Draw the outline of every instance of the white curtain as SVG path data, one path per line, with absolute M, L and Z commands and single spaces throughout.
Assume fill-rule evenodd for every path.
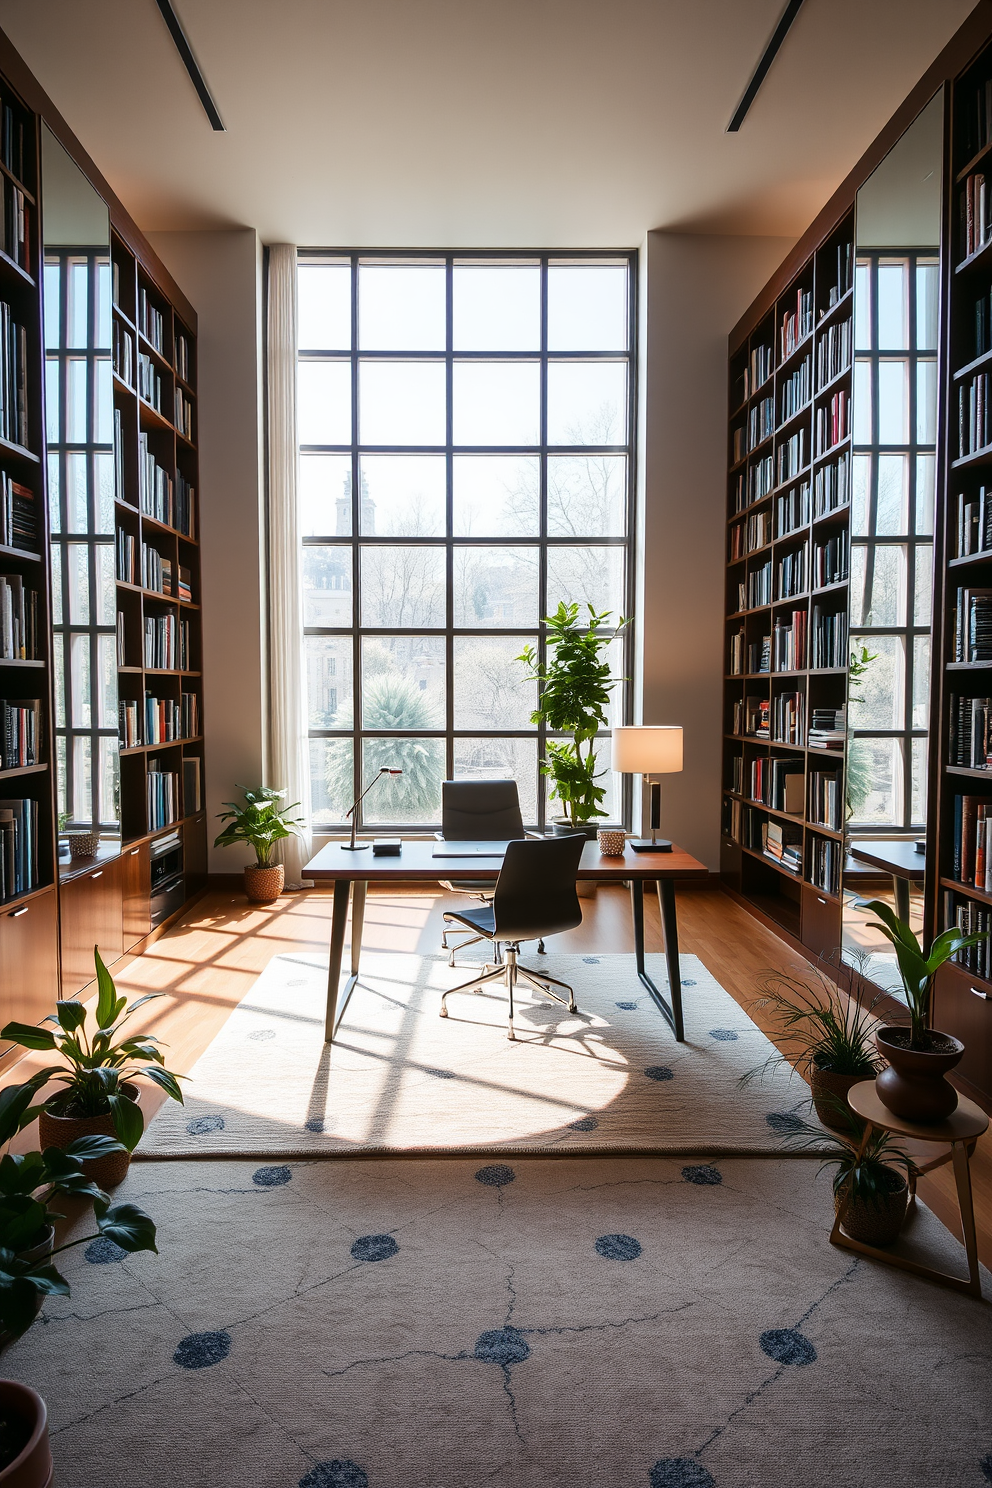
M 305 819 L 303 838 L 292 836 L 280 844 L 288 888 L 301 885 L 303 866 L 311 855 L 309 751 L 302 653 L 303 619 L 297 492 L 298 461 L 296 416 L 297 307 L 296 284 L 297 251 L 294 245 L 278 244 L 268 250 L 267 329 L 269 607 L 270 785 L 288 790 L 286 804 L 301 803 L 293 815 Z

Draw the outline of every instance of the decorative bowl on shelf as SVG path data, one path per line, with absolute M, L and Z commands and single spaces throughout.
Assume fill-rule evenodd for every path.
M 99 834 L 92 832 L 73 832 L 68 834 L 68 840 L 72 859 L 91 857 L 96 854 L 99 844 Z

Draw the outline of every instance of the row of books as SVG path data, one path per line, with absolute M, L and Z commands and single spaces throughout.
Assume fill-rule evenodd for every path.
M 983 588 L 959 587 L 956 592 L 952 640 L 952 653 L 954 661 L 972 663 L 992 660 L 992 589 Z
M 16 481 L 5 470 L 0 470 L 0 545 L 19 548 L 23 550 L 38 553 L 40 549 L 37 506 L 34 494 L 31 489 Z
M 823 388 L 850 366 L 852 357 L 852 319 L 848 319 L 831 325 L 821 335 L 816 347 L 817 367 L 817 387 Z
M 798 547 L 784 555 L 776 563 L 776 582 L 777 598 L 782 599 L 793 598 L 805 593 L 808 581 L 808 542 L 803 542 Z
M 816 411 L 816 447 L 819 456 L 846 438 L 850 432 L 850 397 L 847 391 L 842 389 L 837 391 L 831 398 L 829 404 L 818 407 Z
M 175 391 L 174 408 L 175 427 L 182 436 L 189 442 L 193 442 L 193 421 L 192 404 L 190 399 L 182 388 L 177 387 Z
M 992 911 L 971 901 L 959 898 L 954 892 L 949 890 L 944 892 L 944 928 L 957 928 L 966 935 L 983 934 L 990 937 L 976 944 L 958 951 L 952 959 L 971 973 L 987 980 L 992 980 Z
M 809 462 L 808 432 L 805 426 L 800 426 L 790 438 L 779 443 L 776 450 L 776 484 L 780 485 L 798 475 Z
M 818 519 L 849 504 L 850 496 L 850 454 L 845 452 L 832 461 L 826 463 L 817 470 L 814 479 L 814 519 Z
M 778 537 L 783 537 L 803 526 L 808 525 L 810 518 L 810 487 L 808 481 L 803 481 L 775 499 L 776 529 Z
M 820 588 L 830 584 L 846 580 L 849 576 L 850 544 L 849 532 L 844 530 L 814 545 L 812 573 L 812 583 L 814 588 Z
M 992 441 L 992 410 L 989 405 L 990 389 L 990 375 L 985 372 L 975 374 L 967 383 L 958 384 L 958 457 L 963 458 L 989 445 Z
M 142 702 L 135 699 L 121 699 L 119 703 L 119 728 L 122 747 L 129 748 L 144 744 L 161 744 L 191 739 L 199 736 L 199 706 L 197 694 L 183 691 L 179 700 L 159 698 L 148 692 Z
M 802 827 L 767 819 L 763 819 L 760 824 L 761 851 L 766 856 L 796 876 L 802 874 L 803 858 Z
M 963 557 L 987 551 L 992 552 L 992 489 L 983 486 L 971 497 L 960 492 L 957 497 L 957 550 L 955 556 Z
M 113 336 L 112 353 L 114 372 L 132 388 L 134 383 L 134 343 L 131 334 L 116 318 L 113 323 Z
M 746 577 L 746 604 L 744 608 L 750 609 L 770 604 L 772 596 L 772 565 L 770 560 L 759 567 L 750 570 Z
M 156 349 L 161 355 L 164 351 L 164 319 L 162 313 L 156 309 L 144 288 L 138 288 L 138 328 L 141 333 Z
M 795 609 L 786 616 L 777 617 L 774 626 L 772 642 L 772 665 L 776 672 L 801 670 L 805 666 L 807 613 L 805 609 Z
M 992 290 L 986 290 L 974 302 L 974 358 L 983 356 L 992 349 Z
M 992 79 L 987 79 L 975 86 L 969 98 L 959 97 L 957 88 L 955 102 L 960 111 L 959 116 L 963 150 L 969 159 L 992 141 Z
M 36 799 L 0 799 L 0 902 L 31 891 L 39 885 L 38 845 L 39 839 L 39 804 Z
M 948 763 L 960 767 L 982 770 L 992 769 L 992 698 L 952 694 L 950 698 Z
M 173 481 L 168 472 L 159 464 L 149 446 L 148 433 L 141 433 L 139 437 L 139 504 L 142 512 L 167 525 L 174 526 L 175 506 Z
M 0 658 L 7 660 L 39 660 L 39 597 L 37 591 L 27 588 L 20 575 L 0 574 Z
M 144 668 L 151 670 L 191 670 L 191 634 L 189 620 L 178 620 L 172 613 L 160 616 L 144 616 L 144 644 L 143 648 Z
M 189 341 L 185 334 L 177 329 L 175 333 L 175 369 L 179 376 L 187 383 L 191 383 L 191 362 Z
M 138 353 L 138 390 L 141 397 L 155 408 L 158 412 L 162 413 L 162 378 L 155 364 L 147 353 Z
M 969 257 L 980 250 L 992 237 L 992 218 L 989 213 L 992 204 L 984 173 L 975 171 L 966 178 L 959 198 L 960 212 L 961 252 L 963 258 Z
M 10 306 L 5 302 L 0 302 L 0 437 L 27 448 L 29 441 L 27 383 L 27 330 L 15 320 Z
M 828 749 L 842 752 L 846 742 L 846 707 L 821 707 L 812 709 L 808 744 L 810 748 Z
M 31 273 L 30 254 L 30 207 L 23 191 L 6 177 L 0 177 L 0 249 L 27 273 Z
M 41 764 L 41 703 L 39 699 L 0 699 L 0 770 L 16 769 Z
M 796 293 L 795 306 L 784 313 L 780 328 L 780 340 L 781 360 L 788 358 L 813 330 L 813 291 L 799 288 Z
M 846 611 L 827 610 L 815 603 L 811 610 L 810 625 L 811 640 L 810 653 L 810 668 L 815 669 L 848 667 L 848 636 Z
M 0 130 L 0 156 L 5 166 L 20 182 L 30 185 L 26 178 L 27 162 L 25 124 L 21 110 L 10 102 L 4 101 L 2 115 L 2 130 Z M 28 124 L 28 142 L 32 125 Z
M 954 796 L 953 819 L 953 877 L 956 881 L 973 886 L 986 892 L 992 892 L 992 798 L 968 794 Z
M 789 378 L 783 381 L 781 392 L 780 409 L 780 422 L 784 423 L 794 416 L 809 403 L 812 396 L 812 358 L 807 356 Z
M 809 822 L 839 831 L 842 829 L 842 807 L 843 801 L 841 775 L 837 770 L 817 770 L 810 771 L 809 782 Z
M 179 777 L 177 772 L 162 770 L 159 757 L 149 758 L 146 783 L 147 829 L 153 831 L 171 824 L 179 819 Z
M 770 718 L 771 703 L 767 697 L 749 696 L 744 699 L 743 709 L 744 717 L 744 734 L 749 737 L 764 739 L 770 739 Z M 735 704 L 735 733 L 738 712 Z
M 751 515 L 746 520 L 731 527 L 730 536 L 730 561 L 735 561 L 768 545 L 772 539 L 771 514 L 765 510 Z
M 769 454 L 751 465 L 747 472 L 747 504 L 749 505 L 769 494 L 773 487 L 773 456 Z
M 777 693 L 772 700 L 771 713 L 772 741 L 801 747 L 804 741 L 804 721 L 805 697 L 801 692 Z
M 836 896 L 840 891 L 840 875 L 842 856 L 842 842 L 811 835 L 809 845 L 810 851 L 809 874 L 810 881 L 816 888 Z
M 836 282 L 831 287 L 828 294 L 827 305 L 821 313 L 821 317 L 836 305 L 851 288 L 853 284 L 853 262 L 854 246 L 851 241 L 840 243 L 836 246 Z M 822 265 L 824 258 L 822 251 L 818 262 Z

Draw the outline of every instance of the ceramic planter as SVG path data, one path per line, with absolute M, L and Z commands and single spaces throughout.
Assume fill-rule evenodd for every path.
M 0 1380 L 0 1417 L 19 1423 L 25 1443 L 15 1460 L 0 1470 L 0 1484 L 7 1488 L 49 1488 L 53 1481 L 53 1467 L 47 1429 L 47 1412 L 44 1400 L 37 1392 L 27 1386 L 11 1380 Z
M 580 834 L 585 836 L 587 840 L 596 841 L 599 829 L 599 825 L 597 821 L 581 823 L 575 826 L 571 825 L 566 818 L 555 818 L 553 822 L 553 832 L 555 836 L 575 835 Z
M 964 1044 L 951 1036 L 927 1030 L 947 1046 L 938 1052 L 909 1049 L 907 1028 L 901 1027 L 883 1027 L 876 1032 L 876 1044 L 889 1066 L 876 1077 L 876 1090 L 880 1100 L 891 1111 L 905 1120 L 923 1124 L 934 1124 L 945 1120 L 958 1106 L 958 1094 L 946 1079 L 947 1073 L 958 1063 L 964 1052 Z
M 64 1150 L 74 1141 L 83 1136 L 98 1135 L 116 1136 L 112 1115 L 108 1113 L 100 1116 L 78 1118 L 55 1115 L 46 1109 L 39 1114 L 39 1140 L 42 1148 L 51 1146 Z M 81 1166 L 87 1177 L 104 1189 L 114 1187 L 122 1181 L 128 1171 L 131 1154 L 125 1150 L 100 1158 L 84 1161 Z M 139 1098 L 138 1088 L 130 1084 L 121 1088 L 136 1102 Z
M 847 1132 L 852 1122 L 857 1120 L 847 1105 L 847 1093 L 856 1085 L 872 1078 L 872 1074 L 846 1075 L 820 1068 L 814 1063 L 810 1070 L 810 1085 L 816 1115 L 822 1124 L 830 1129 Z M 838 1106 L 849 1111 L 846 1122 Z
M 877 1205 L 857 1197 L 849 1205 L 842 1222 L 842 1228 L 850 1238 L 872 1246 L 886 1246 L 895 1243 L 905 1220 L 909 1202 L 909 1185 L 902 1178 L 900 1186 L 880 1196 Z M 835 1213 L 839 1211 L 846 1194 L 846 1184 L 834 1196 Z
M 250 902 L 266 904 L 271 903 L 278 898 L 284 887 L 285 875 L 284 865 L 282 863 L 263 868 L 257 866 L 245 867 L 244 872 L 245 891 Z

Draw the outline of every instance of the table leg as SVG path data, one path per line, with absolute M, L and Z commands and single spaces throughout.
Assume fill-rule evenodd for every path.
M 981 1297 L 981 1278 L 978 1257 L 969 1160 L 966 1142 L 955 1142 L 952 1147 L 952 1157 L 971 1285 L 974 1295 Z
M 351 911 L 352 922 L 351 927 L 351 973 L 353 979 L 358 977 L 364 924 L 367 888 L 367 881 L 359 880 L 354 882 Z
M 909 881 L 898 876 L 893 876 L 893 883 L 896 915 L 908 925 L 910 916 L 910 888 Z
M 674 1029 L 677 1042 L 684 1042 L 684 1027 L 675 892 L 674 882 L 670 879 L 660 879 L 655 881 L 664 933 L 665 949 L 669 979 L 669 987 L 674 1017 Z
M 332 1041 L 339 1017 L 338 1007 L 340 978 L 344 941 L 351 887 L 351 881 L 340 879 L 334 883 L 330 940 L 330 952 L 325 1019 L 325 1043 Z
M 673 888 L 671 881 L 659 881 L 658 885 L 665 935 L 670 983 L 675 1009 L 669 1004 L 647 973 L 645 967 L 643 881 L 637 879 L 630 882 L 632 916 L 635 946 L 635 959 L 638 976 L 674 1033 L 677 1041 L 685 1041 L 682 1022 L 681 983 L 678 971 L 678 951 Z M 662 896 L 662 882 L 671 893 L 670 907 L 666 910 Z M 675 972 L 673 977 L 673 947 Z

